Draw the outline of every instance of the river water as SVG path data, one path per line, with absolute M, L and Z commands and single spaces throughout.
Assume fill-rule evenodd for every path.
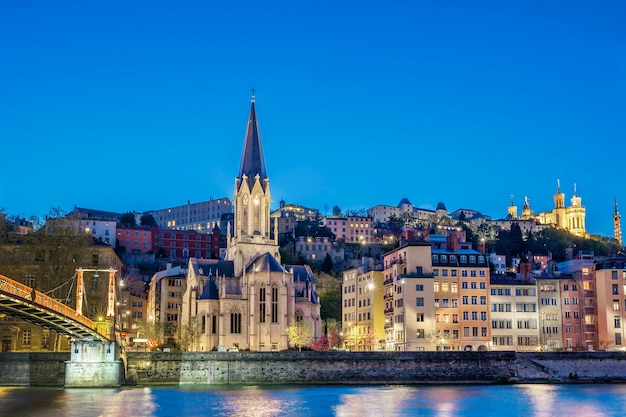
M 314 386 L 172 387 L 140 387 L 113 389 L 73 389 L 18 387 L 0 387 L 0 416 L 21 417 L 89 417 L 93 416 L 112 417 L 137 417 L 242 416 L 372 416 L 381 417 L 404 416 L 433 416 L 442 417 L 465 416 L 539 416 L 543 417 L 562 416 L 626 416 L 626 385 L 619 384 L 534 385 L 488 386 L 473 385 L 421 386 Z

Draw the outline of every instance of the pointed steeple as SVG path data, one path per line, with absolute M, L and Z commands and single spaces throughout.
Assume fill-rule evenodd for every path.
M 256 115 L 254 89 L 252 89 L 251 109 L 247 126 L 246 136 L 238 176 L 243 183 L 243 175 L 247 177 L 250 188 L 253 186 L 256 175 L 258 175 L 262 185 L 267 177 L 263 153 Z

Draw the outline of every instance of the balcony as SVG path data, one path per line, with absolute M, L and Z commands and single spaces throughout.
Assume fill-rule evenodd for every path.
M 385 308 L 384 312 L 385 314 L 387 313 L 391 313 L 395 310 L 394 309 L 393 307 L 387 307 L 389 308 Z

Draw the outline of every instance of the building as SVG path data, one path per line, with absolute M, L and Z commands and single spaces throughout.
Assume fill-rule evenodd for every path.
M 570 306 L 572 317 L 576 314 L 580 315 L 581 334 L 580 338 L 583 345 L 581 350 L 595 350 L 599 349 L 598 327 L 598 301 L 596 295 L 596 282 L 593 271 L 594 265 L 594 256 L 593 252 L 581 252 L 574 258 L 558 264 L 558 271 L 562 274 L 571 275 L 576 283 L 576 300 L 572 299 Z M 576 346 L 572 346 L 573 350 L 578 348 Z M 608 306 L 600 306 L 600 308 L 605 308 Z
M 320 214 L 318 209 L 314 209 L 305 207 L 300 205 L 292 204 L 286 204 L 284 200 L 280 200 L 279 207 L 280 208 L 271 213 L 272 218 L 277 213 L 284 213 L 293 214 L 293 217 L 298 221 L 314 220 L 319 218 Z
M 537 286 L 533 280 L 517 278 L 507 278 L 502 276 L 490 277 L 490 295 L 491 311 L 490 315 L 491 325 L 491 350 L 537 351 L 541 349 L 540 332 L 538 321 L 539 316 Z
M 193 230 L 179 230 L 163 228 L 159 228 L 156 239 L 156 248 L 157 257 L 173 260 L 181 260 L 188 261 L 190 257 L 210 259 L 220 259 L 220 230 L 217 228 L 212 229 L 209 233 L 203 233 Z
M 383 350 L 385 345 L 384 308 L 384 278 L 382 271 L 373 270 L 371 264 L 367 263 L 355 268 L 351 268 L 342 273 L 342 305 L 344 344 L 345 348 L 352 351 L 364 351 Z
M 133 226 L 119 225 L 116 229 L 116 238 L 115 247 L 119 248 L 121 247 L 125 248 L 127 253 L 134 254 L 138 254 L 150 252 L 155 252 L 157 248 L 157 240 L 158 228 L 155 226 Z
M 65 217 L 73 221 L 77 231 L 82 232 L 91 236 L 95 239 L 108 245 L 115 247 L 116 241 L 116 230 L 117 224 L 122 215 L 121 213 L 110 212 L 106 211 L 74 207 L 76 208 Z M 45 221 L 54 221 L 55 219 L 48 219 Z
M 158 323 L 158 326 L 164 329 L 163 339 L 155 341 L 160 344 L 163 343 L 169 344 L 174 342 L 174 333 L 173 329 L 178 326 L 182 307 L 183 285 L 186 279 L 186 268 L 179 266 L 172 267 L 172 263 L 168 263 L 165 270 L 160 271 L 154 274 L 150 281 L 147 297 L 146 320 L 149 323 Z
M 566 207 L 565 202 L 565 194 L 561 192 L 560 185 L 560 180 L 557 183 L 557 192 L 554 196 L 554 209 L 536 214 L 531 210 L 529 200 L 526 196 L 522 213 L 521 220 L 535 220 L 538 224 L 547 225 L 565 230 L 576 236 L 587 236 L 585 225 L 586 210 L 582 203 L 582 198 L 577 195 L 576 188 L 574 184 L 574 194 L 570 201 L 570 205 Z M 517 219 L 516 214 L 517 210 L 512 201 L 508 211 L 510 219 Z
M 330 229 L 337 239 L 343 239 L 345 243 L 353 243 L 368 244 L 375 243 L 376 239 L 376 232 L 373 217 L 351 216 L 346 217 L 325 217 L 323 220 L 323 225 Z
M 305 259 L 309 262 L 323 262 L 326 256 L 329 255 L 333 263 L 344 260 L 344 247 L 332 238 L 324 237 L 319 237 L 304 236 L 296 238 L 295 244 L 296 252 L 302 254 Z
M 437 335 L 435 322 L 434 277 L 431 258 L 431 244 L 424 242 L 410 242 L 387 253 L 383 257 L 384 265 L 385 341 L 385 351 L 428 351 L 435 350 Z
M 219 224 L 222 214 L 228 213 L 232 213 L 232 205 L 231 200 L 225 197 L 216 199 L 211 198 L 207 201 L 192 203 L 188 200 L 187 204 L 163 209 L 149 211 L 145 213 L 153 216 L 159 227 L 178 230 L 193 230 L 203 233 L 208 233 L 216 227 L 220 226 Z
M 272 230 L 270 226 L 270 182 L 266 170 L 256 115 L 255 101 L 253 95 L 239 172 L 235 180 L 234 205 L 234 222 L 226 224 L 226 260 L 190 258 L 183 295 L 180 323 L 183 331 L 191 333 L 187 347 L 193 350 L 217 350 L 236 347 L 241 350 L 268 351 L 283 350 L 289 348 L 288 327 L 298 322 L 311 328 L 313 340 L 317 340 L 321 335 L 321 323 L 319 298 L 316 291 L 316 279 L 308 266 L 281 265 L 278 240 L 277 222 Z
M 621 257 L 607 259 L 603 261 L 596 262 L 593 269 L 596 287 L 596 291 L 597 303 L 598 348 L 602 350 L 617 350 L 624 351 L 626 344 L 624 338 L 626 326 L 626 258 Z

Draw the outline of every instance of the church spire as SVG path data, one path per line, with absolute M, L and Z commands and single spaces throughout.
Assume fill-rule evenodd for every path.
M 250 113 L 248 121 L 245 141 L 241 161 L 238 177 L 243 181 L 244 174 L 248 179 L 248 183 L 251 188 L 253 186 L 256 175 L 258 175 L 262 185 L 267 177 L 263 153 L 257 120 L 255 106 L 255 90 L 252 88 L 252 96 Z

